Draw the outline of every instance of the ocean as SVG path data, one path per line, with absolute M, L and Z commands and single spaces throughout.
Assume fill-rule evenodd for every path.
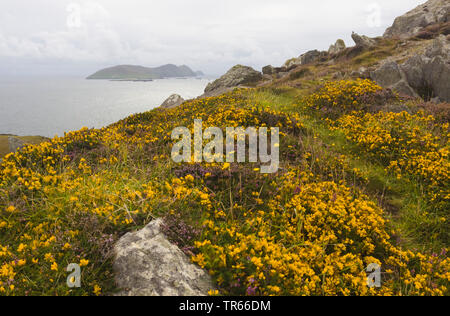
M 193 78 L 183 79 L 163 79 L 150 82 L 134 82 L 99 80 L 87 80 L 80 78 L 20 78 L 8 79 L 2 78 L 0 82 L 0 134 L 12 134 L 22 136 L 31 136 L 38 135 L 48 137 L 63 136 L 65 131 L 79 130 L 83 127 L 94 128 L 101 128 L 133 114 L 147 111 L 157 107 L 167 98 L 174 93 L 180 94 L 185 100 L 201 95 L 210 80 Z

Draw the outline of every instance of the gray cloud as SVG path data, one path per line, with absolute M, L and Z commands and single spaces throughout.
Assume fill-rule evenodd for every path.
M 154 66 L 166 63 L 185 64 L 212 74 L 220 74 L 236 63 L 240 63 L 259 68 L 267 64 L 279 65 L 289 58 L 300 54 L 310 49 L 325 49 L 338 38 L 342 38 L 351 46 L 350 34 L 352 30 L 371 36 L 381 35 L 387 26 L 391 25 L 394 18 L 413 8 L 424 1 L 416 0 L 377 0 L 373 1 L 347 0 L 338 1 L 332 0 L 313 1 L 285 0 L 167 0 L 163 1 L 147 0 L 99 0 L 95 1 L 75 0 L 16 0 L 3 3 L 0 15 L 0 71 L 10 73 L 19 72 L 52 73 L 56 72 L 82 75 L 86 75 L 100 67 L 122 63 Z M 380 9 L 380 25 L 374 25 L 372 18 L 376 8 Z

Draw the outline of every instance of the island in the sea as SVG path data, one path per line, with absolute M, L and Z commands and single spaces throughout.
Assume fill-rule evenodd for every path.
M 200 77 L 205 75 L 200 71 L 195 72 L 186 65 L 178 66 L 172 64 L 168 64 L 159 67 L 151 68 L 141 66 L 129 65 L 121 65 L 103 69 L 86 78 L 89 79 L 98 79 L 120 81 L 151 81 L 155 79 L 174 78 Z

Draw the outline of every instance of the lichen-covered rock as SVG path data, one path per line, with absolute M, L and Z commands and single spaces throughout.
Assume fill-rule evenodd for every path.
M 206 296 L 209 290 L 215 289 L 209 276 L 206 272 L 190 262 L 186 255 L 176 246 L 171 243 L 161 231 L 162 219 L 153 221 L 144 228 L 136 232 L 127 234 L 118 241 L 114 248 L 115 254 L 114 267 L 116 284 L 122 290 L 116 295 L 123 296 Z
M 360 35 L 354 32 L 352 32 L 352 38 L 354 41 L 356 45 L 364 48 L 370 48 L 376 45 L 376 40 L 375 40 L 364 35 Z
M 303 65 L 309 64 L 317 61 L 322 55 L 320 51 L 316 50 L 311 50 L 306 53 L 301 55 L 300 58 L 302 66 Z
M 292 58 L 288 60 L 283 64 L 283 68 L 287 69 L 291 69 L 302 64 L 302 61 L 300 57 L 298 58 Z
M 376 71 L 372 72 L 371 77 L 379 84 L 384 87 L 389 88 L 410 96 L 420 96 L 427 100 L 450 102 L 450 45 L 445 36 L 440 36 L 429 45 L 424 53 L 414 55 L 401 65 L 389 60 L 382 64 Z
M 399 65 L 394 61 L 389 60 L 385 62 L 377 69 L 371 74 L 372 79 L 376 82 L 381 86 L 385 88 L 389 88 L 401 94 L 414 97 L 418 97 L 417 93 L 409 85 L 406 80 L 406 76 L 402 71 Z
M 289 71 L 297 67 L 297 66 L 309 64 L 313 63 L 320 60 L 322 57 L 326 57 L 328 54 L 328 52 L 321 52 L 317 50 L 312 50 L 303 54 L 297 58 L 292 58 L 288 60 L 284 63 L 283 67 L 285 71 Z
M 396 18 L 392 26 L 386 30 L 383 37 L 393 37 L 406 38 L 417 35 L 419 33 L 428 26 L 439 23 L 445 23 L 450 21 L 450 1 L 446 0 L 430 0 L 425 3 L 408 12 L 406 14 Z
M 262 70 L 263 75 L 270 76 L 276 75 L 276 74 L 284 72 L 286 72 L 289 70 L 285 67 L 274 67 L 270 65 L 263 67 Z
M 331 55 L 335 55 L 346 49 L 346 47 L 345 43 L 342 39 L 338 39 L 334 45 L 331 45 L 328 51 L 329 54 Z
M 279 79 L 283 78 L 289 75 L 289 72 L 279 72 L 276 74 L 276 78 Z
M 450 43 L 445 36 L 441 36 L 434 40 L 432 45 L 429 46 L 425 53 L 426 58 L 424 58 L 426 61 L 423 69 L 425 81 L 432 89 L 434 94 L 432 97 L 438 97 L 441 101 L 450 102 Z
M 248 66 L 237 65 L 232 68 L 224 75 L 210 84 L 208 84 L 205 90 L 205 94 L 211 94 L 212 92 L 219 91 L 227 90 L 227 88 L 231 88 L 236 87 L 243 85 L 253 84 L 263 79 L 261 71 L 259 72 Z
M 442 101 L 450 102 L 450 44 L 444 35 L 434 40 L 430 46 L 428 46 L 424 54 L 420 55 L 416 55 L 412 57 L 403 64 L 401 68 L 405 75 L 409 84 L 425 98 L 437 98 Z
M 401 67 L 402 70 L 405 74 L 407 80 L 410 85 L 417 90 L 421 87 L 425 85 L 424 66 L 425 60 L 424 62 L 423 56 L 415 55 L 407 60 Z
M 379 84 L 384 87 L 389 87 L 395 84 L 399 81 L 405 79 L 398 64 L 395 61 L 389 60 L 384 62 L 381 66 L 372 73 L 372 78 Z
M 186 101 L 179 95 L 177 94 L 172 94 L 171 96 L 162 103 L 160 107 L 163 108 L 168 109 L 177 107 L 181 105 L 181 104 Z
M 21 148 L 25 146 L 25 142 L 20 139 L 20 138 L 12 136 L 9 136 L 8 138 L 9 146 L 9 150 L 12 154 L 13 153 L 17 151 Z
M 273 66 L 269 65 L 264 67 L 263 66 L 262 71 L 263 75 L 273 75 L 275 73 L 274 68 Z
M 357 70 L 355 70 L 351 72 L 351 76 L 355 78 L 370 79 L 370 72 L 368 68 L 365 67 L 361 67 Z

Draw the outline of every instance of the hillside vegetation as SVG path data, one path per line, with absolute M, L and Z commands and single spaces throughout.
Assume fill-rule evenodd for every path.
M 15 154 L 7 155 L 0 167 L 0 293 L 7 295 L 21 294 L 90 295 L 110 294 L 114 292 L 111 251 L 113 243 L 126 232 L 138 229 L 156 217 L 165 217 L 167 235 L 199 265 L 210 272 L 218 286 L 220 294 L 247 295 L 448 295 L 450 261 L 447 255 L 450 187 L 449 178 L 449 123 L 420 110 L 420 104 L 405 100 L 367 80 L 345 80 L 318 84 L 314 93 L 306 94 L 295 88 L 277 88 L 239 89 L 221 96 L 190 101 L 172 110 L 157 109 L 132 116 L 101 130 L 81 129 L 37 146 L 29 146 Z M 175 164 L 170 160 L 171 132 L 177 126 L 193 127 L 193 118 L 202 118 L 205 126 L 278 126 L 281 130 L 281 169 L 274 175 L 261 175 L 257 164 Z M 366 267 L 370 262 L 383 265 L 383 286 L 379 289 L 369 289 L 366 284 Z M 83 288 L 70 290 L 66 285 L 68 263 L 79 263 L 83 270 Z M 411 109 L 409 114 L 369 110 L 380 103 L 400 104 Z

